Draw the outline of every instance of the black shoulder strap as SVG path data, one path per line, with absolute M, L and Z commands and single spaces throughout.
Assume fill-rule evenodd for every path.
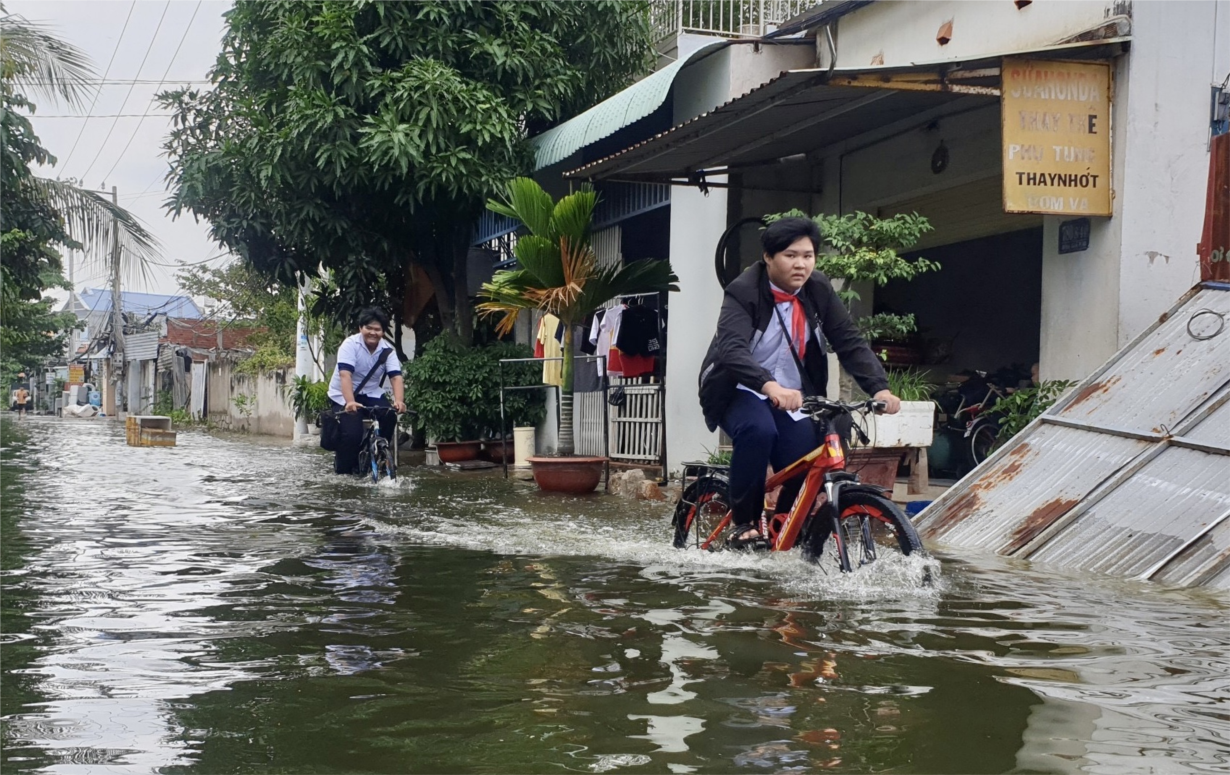
M 790 335 L 790 329 L 786 326 L 780 310 L 775 303 L 773 309 L 781 326 L 789 348 L 797 367 L 806 395 L 815 396 L 822 396 L 824 393 L 817 392 L 798 354 Z
M 391 348 L 382 347 L 377 354 L 379 361 L 378 365 L 382 373 L 381 379 L 379 384 L 382 384 L 385 377 L 384 373 L 387 361 L 387 354 Z M 375 365 L 354 390 L 354 395 L 358 395 L 376 370 Z

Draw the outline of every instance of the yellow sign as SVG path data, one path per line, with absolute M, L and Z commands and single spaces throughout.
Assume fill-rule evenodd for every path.
M 1002 135 L 1004 211 L 1069 215 L 1112 215 L 1110 112 L 1111 80 L 1109 64 L 1068 62 L 1004 58 L 1002 65 Z
M 80 365 L 69 365 L 68 370 L 68 376 L 67 383 L 84 383 L 84 366 Z

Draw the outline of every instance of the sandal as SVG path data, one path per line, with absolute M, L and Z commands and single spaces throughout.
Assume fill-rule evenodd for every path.
M 728 549 L 741 551 L 762 550 L 768 550 L 769 545 L 766 539 L 761 536 L 756 528 L 750 525 L 739 525 L 733 527 L 728 533 L 724 543 Z

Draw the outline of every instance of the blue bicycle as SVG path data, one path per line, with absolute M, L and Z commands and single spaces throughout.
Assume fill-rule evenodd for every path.
M 364 426 L 364 432 L 359 452 L 357 472 L 360 477 L 370 477 L 373 483 L 378 483 L 381 478 L 396 479 L 397 456 L 396 447 L 390 444 L 379 432 L 379 418 L 390 413 L 396 416 L 396 410 L 390 407 L 361 407 L 357 411 L 361 418 Z

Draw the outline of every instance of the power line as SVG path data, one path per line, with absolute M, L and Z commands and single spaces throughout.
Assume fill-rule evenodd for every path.
M 156 90 L 161 88 L 167 77 L 185 41 L 202 4 L 203 0 L 198 0 L 192 15 L 160 81 Z M 108 179 L 123 158 L 137 135 L 146 115 L 149 114 L 148 104 L 145 113 L 134 129 L 128 141 L 111 167 L 104 176 L 104 180 Z
M 121 44 L 129 22 L 136 5 L 136 0 L 133 1 L 114 49 L 103 75 L 101 81 L 105 81 Z M 66 159 L 63 164 L 65 169 L 71 159 L 76 148 L 84 132 L 87 122 L 83 123 Z M 101 90 L 96 90 L 95 94 L 87 113 L 87 118 L 92 111 L 96 104 Z
M 170 0 L 167 0 L 163 11 L 137 72 L 138 78 L 155 42 L 170 5 Z M 80 178 L 84 182 L 104 149 L 119 120 L 117 116 L 113 122 L 100 147 L 94 158 Z M 120 110 L 122 112 L 136 84 L 131 85 Z

